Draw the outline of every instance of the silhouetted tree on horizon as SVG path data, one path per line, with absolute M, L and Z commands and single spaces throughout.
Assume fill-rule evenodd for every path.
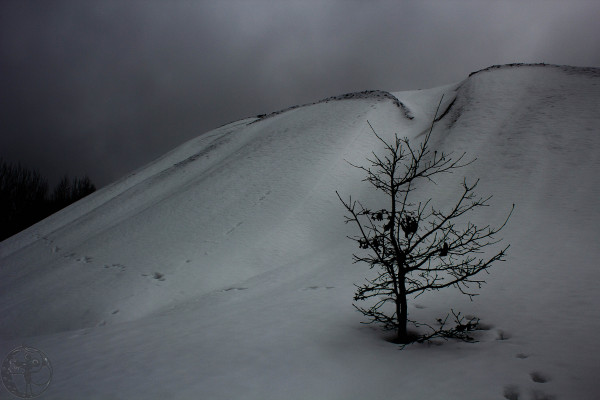
M 46 179 L 38 171 L 30 170 L 19 164 L 13 165 L 6 162 L 0 159 L 0 241 L 46 217 L 49 210 L 46 197 L 48 189 L 48 184 Z
M 38 171 L 29 169 L 18 163 L 16 164 L 9 163 L 0 158 L 0 241 L 5 239 L 23 230 L 76 201 L 95 191 L 95 187 L 87 176 L 71 179 L 67 176 L 63 177 L 50 196 L 48 195 L 49 187 L 47 179 Z
M 80 178 L 75 178 L 71 179 L 68 175 L 64 175 L 55 188 L 50 198 L 50 202 L 55 212 L 94 192 L 96 189 L 87 176 Z

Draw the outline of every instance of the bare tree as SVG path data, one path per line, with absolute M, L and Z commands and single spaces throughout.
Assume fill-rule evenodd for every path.
M 486 270 L 495 262 L 503 260 L 509 245 L 489 256 L 484 256 L 489 247 L 501 242 L 494 237 L 506 224 L 514 208 L 514 204 L 504 223 L 496 228 L 488 226 L 480 227 L 470 222 L 463 222 L 466 214 L 478 208 L 487 206 L 491 197 L 479 197 L 474 192 L 479 180 L 469 184 L 464 178 L 456 203 L 444 210 L 432 205 L 432 199 L 417 201 L 413 199 L 418 183 L 435 183 L 435 179 L 470 164 L 475 160 L 464 162 L 465 153 L 455 158 L 450 154 L 431 152 L 429 147 L 435 116 L 431 127 L 419 146 L 412 145 L 407 137 L 401 138 L 396 134 L 392 143 L 388 143 L 368 124 L 385 149 L 383 155 L 371 154 L 368 167 L 350 164 L 366 173 L 365 181 L 386 195 L 387 208 L 372 210 L 351 197 L 346 201 L 336 192 L 347 212 L 346 222 L 355 224 L 359 233 L 349 238 L 357 243 L 362 250 L 352 256 L 355 262 L 363 262 L 378 270 L 378 275 L 357 287 L 354 301 L 372 300 L 372 304 L 365 308 L 353 305 L 370 319 L 369 323 L 382 323 L 386 329 L 395 329 L 398 343 L 405 344 L 440 337 L 452 337 L 469 341 L 473 339 L 466 333 L 477 328 L 477 319 L 464 317 L 452 310 L 455 325 L 448 329 L 448 318 L 438 319 L 439 327 L 434 327 L 408 320 L 407 297 L 417 297 L 425 292 L 454 287 L 471 298 L 476 295 L 474 288 L 480 288 L 485 281 L 477 275 Z M 406 325 L 409 321 L 432 328 L 428 334 L 409 335 Z
M 51 214 L 88 195 L 95 191 L 95 187 L 87 176 L 71 179 L 67 176 L 63 177 L 48 197 L 48 183 L 46 178 L 42 176 L 40 172 L 30 169 L 19 164 L 12 164 L 0 158 L 0 241 L 5 239 L 45 218 Z
M 47 181 L 38 171 L 29 169 L 19 164 L 12 164 L 7 162 L 0 158 L 0 241 L 5 239 L 25 228 L 46 217 L 48 213 L 48 208 L 46 200 L 46 194 L 48 190 L 48 185 Z
M 86 174 L 81 178 L 69 178 L 69 176 L 65 174 L 54 189 L 51 197 L 51 201 L 53 208 L 53 212 L 58 211 L 79 200 L 94 192 L 96 189 Z

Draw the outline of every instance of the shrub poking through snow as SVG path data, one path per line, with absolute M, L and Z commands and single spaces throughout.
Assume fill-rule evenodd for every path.
M 350 164 L 366 173 L 365 181 L 371 184 L 375 190 L 385 194 L 387 208 L 373 210 L 351 197 L 346 201 L 336 192 L 347 212 L 346 223 L 353 223 L 358 229 L 358 235 L 348 237 L 357 243 L 361 250 L 353 255 L 354 262 L 363 262 L 379 272 L 375 278 L 367 278 L 365 283 L 358 286 L 353 300 L 370 302 L 368 307 L 360 307 L 355 302 L 354 307 L 369 319 L 369 323 L 378 323 L 396 332 L 395 342 L 402 344 L 428 341 L 435 338 L 454 338 L 466 341 L 473 341 L 470 333 L 477 329 L 478 318 L 466 318 L 452 310 L 452 314 L 438 320 L 437 327 L 409 320 L 407 299 L 430 291 L 454 287 L 471 298 L 485 281 L 478 274 L 486 270 L 495 262 L 504 260 L 509 244 L 488 258 L 479 257 L 487 248 L 501 242 L 495 235 L 507 224 L 514 206 L 501 226 L 494 228 L 487 225 L 481 228 L 471 222 L 464 222 L 466 215 L 476 209 L 487 206 L 491 197 L 480 197 L 474 192 L 479 180 L 469 184 L 464 178 L 456 202 L 445 210 L 432 205 L 432 199 L 414 200 L 415 190 L 420 184 L 435 184 L 435 179 L 468 165 L 474 161 L 464 161 L 465 153 L 457 157 L 428 149 L 435 118 L 422 143 L 416 146 L 395 134 L 393 142 L 387 142 L 370 126 L 374 134 L 384 145 L 384 154 L 371 154 L 368 167 Z M 427 333 L 409 334 L 407 328 L 408 321 L 418 327 L 427 327 Z

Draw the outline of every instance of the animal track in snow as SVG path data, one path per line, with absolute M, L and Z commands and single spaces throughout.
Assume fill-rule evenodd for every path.
M 533 381 L 537 383 L 545 383 L 551 380 L 548 375 L 538 371 L 534 371 L 530 373 L 530 376 Z
M 523 400 L 527 398 L 520 396 L 522 395 L 521 391 L 517 385 L 506 385 L 503 392 L 504 398 L 508 400 Z M 556 400 L 556 396 L 546 393 L 536 387 L 529 392 L 529 397 L 526 399 L 533 400 Z M 545 383 L 550 381 L 551 379 L 548 375 L 542 372 L 538 371 L 533 371 L 529 373 L 529 375 L 532 381 L 536 383 Z M 518 353 L 516 357 L 523 359 L 528 358 L 528 355 L 522 353 Z
M 116 264 L 106 265 L 105 263 L 104 268 L 109 269 L 118 269 L 122 272 L 125 271 L 126 267 L 125 265 L 119 264 L 118 263 Z
M 512 336 L 512 335 L 500 329 L 497 332 L 497 336 L 496 340 L 498 340 L 502 341 L 510 339 Z
M 237 291 L 241 291 L 249 289 L 246 287 L 229 287 L 231 288 L 223 289 L 222 292 Z
M 67 254 L 63 255 L 63 258 L 65 258 L 76 261 L 82 263 L 91 263 L 93 260 L 93 258 L 88 256 L 82 256 L 72 252 Z
M 44 244 L 49 247 L 51 246 L 51 253 L 57 253 L 61 252 L 61 248 L 55 245 L 53 240 L 39 234 L 34 234 L 33 236 L 35 239 L 43 241 Z M 63 258 L 67 258 L 78 262 L 85 263 L 91 263 L 93 260 L 93 258 L 88 256 L 81 256 L 73 252 L 63 255 Z
M 521 396 L 521 391 L 517 385 L 508 385 L 504 387 L 503 395 L 505 399 L 510 400 L 524 400 L 527 398 Z M 557 400 L 556 396 L 548 394 L 538 389 L 534 389 L 530 391 L 530 396 L 526 399 L 535 400 Z
M 510 400 L 519 400 L 520 396 L 520 391 L 517 385 L 508 385 L 504 387 L 504 389 L 503 394 L 505 399 Z
M 159 281 L 165 281 L 166 279 L 164 274 L 159 272 L 155 272 L 151 274 L 144 273 L 140 274 L 141 276 L 145 277 L 149 277 Z

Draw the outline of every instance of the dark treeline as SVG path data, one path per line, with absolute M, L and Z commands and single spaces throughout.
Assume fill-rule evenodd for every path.
M 95 187 L 87 176 L 72 179 L 67 176 L 63 177 L 55 188 L 51 192 L 47 179 L 35 170 L 31 170 L 19 164 L 11 164 L 0 159 L 0 241 L 5 239 L 21 231 L 74 202 L 95 191 Z

